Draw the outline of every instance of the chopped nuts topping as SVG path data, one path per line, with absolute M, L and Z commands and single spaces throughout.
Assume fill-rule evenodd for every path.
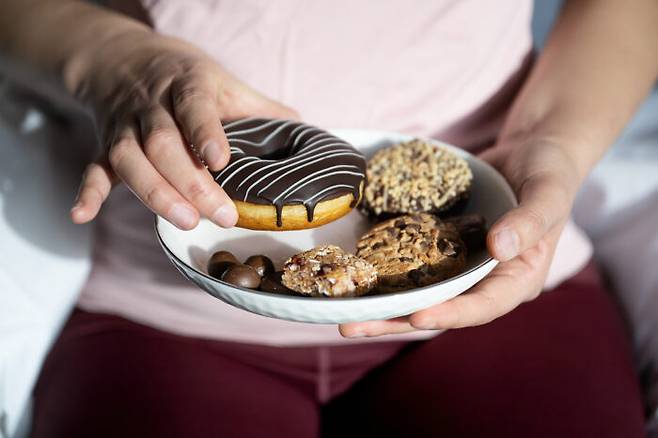
M 377 273 L 375 268 L 368 262 L 356 256 L 347 253 L 337 246 L 329 245 L 316 248 L 299 254 L 292 257 L 284 264 L 282 282 L 287 287 L 300 293 L 313 296 L 346 297 L 363 295 L 374 287 L 377 281 Z
M 396 145 L 377 152 L 367 164 L 367 184 L 364 192 L 363 209 L 375 215 L 388 214 L 403 214 L 421 212 L 435 212 L 449 208 L 452 204 L 468 193 L 472 179 L 472 173 L 466 161 L 445 148 L 416 139 L 409 142 Z

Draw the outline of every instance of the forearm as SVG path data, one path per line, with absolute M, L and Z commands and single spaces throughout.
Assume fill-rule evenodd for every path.
M 525 144 L 548 142 L 562 144 L 565 152 L 574 162 L 578 180 L 582 180 L 591 168 L 615 139 L 652 86 L 658 74 L 658 0 L 637 0 L 631 3 L 615 0 L 567 0 L 565 7 L 547 44 L 522 91 L 514 104 L 501 134 L 502 141 L 523 138 Z
M 5 0 L 0 18 L 0 51 L 12 62 L 35 70 L 79 100 L 83 100 L 86 86 L 84 77 L 92 60 L 100 55 L 107 46 L 125 44 L 129 38 L 150 32 L 146 26 L 129 18 L 80 1 L 70 0 L 49 1 L 45 0 Z

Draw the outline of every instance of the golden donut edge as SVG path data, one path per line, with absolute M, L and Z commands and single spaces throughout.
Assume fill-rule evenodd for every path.
M 270 205 L 258 204 L 234 200 L 239 216 L 236 226 L 242 228 L 254 230 L 277 231 L 284 231 L 308 229 L 317 227 L 334 221 L 344 216 L 352 210 L 351 205 L 354 199 L 354 195 L 350 193 L 335 198 L 319 202 L 315 207 L 312 222 L 307 221 L 307 211 L 305 206 L 300 204 L 290 205 L 285 205 L 282 210 L 282 226 L 277 226 L 276 206 Z M 359 202 L 363 195 L 363 182 L 359 191 Z

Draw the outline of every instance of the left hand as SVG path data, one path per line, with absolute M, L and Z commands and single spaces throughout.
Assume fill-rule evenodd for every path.
M 580 179 L 575 164 L 568 154 L 565 145 L 553 140 L 532 140 L 517 138 L 499 142 L 480 156 L 499 170 L 507 179 L 517 196 L 519 206 L 508 212 L 492 226 L 487 236 L 487 246 L 490 253 L 500 262 L 491 273 L 467 292 L 445 302 L 419 311 L 407 316 L 386 320 L 340 324 L 339 329 L 341 334 L 346 337 L 376 336 L 422 330 L 458 328 L 485 324 L 509 312 L 522 303 L 536 298 L 541 291 L 562 229 L 568 218 Z

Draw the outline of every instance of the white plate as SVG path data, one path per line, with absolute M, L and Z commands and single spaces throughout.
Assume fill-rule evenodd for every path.
M 156 233 L 165 253 L 182 274 L 208 293 L 233 306 L 262 315 L 288 320 L 316 323 L 338 323 L 391 318 L 408 314 L 449 299 L 467 290 L 490 272 L 497 263 L 485 250 L 468 255 L 465 273 L 436 284 L 403 292 L 354 298 L 314 298 L 277 295 L 233 286 L 209 276 L 206 270 L 206 264 L 211 254 L 219 250 L 228 250 L 242 260 L 253 254 L 264 254 L 271 257 L 278 270 L 287 258 L 294 254 L 322 244 L 335 244 L 350 252 L 355 251 L 356 240 L 369 228 L 368 221 L 357 210 L 332 223 L 314 229 L 282 232 L 255 231 L 237 228 L 225 230 L 204 219 L 194 230 L 182 231 L 160 217 L 156 217 Z M 436 141 L 468 160 L 474 176 L 471 197 L 464 212 L 483 214 L 489 226 L 516 204 L 516 198 L 504 178 L 488 164 L 460 149 Z M 334 134 L 345 139 L 369 157 L 377 150 L 397 142 L 409 140 L 410 136 L 388 132 L 360 130 L 334 130 Z

